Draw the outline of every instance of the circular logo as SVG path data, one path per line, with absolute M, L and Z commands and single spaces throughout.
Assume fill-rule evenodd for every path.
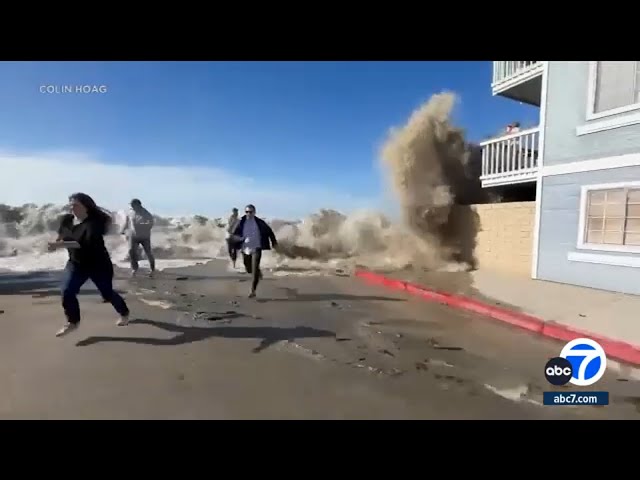
M 569 361 L 572 367 L 572 376 L 570 381 L 573 385 L 580 386 L 589 386 L 594 384 L 601 379 L 606 370 L 607 358 L 603 348 L 594 340 L 586 338 L 579 338 L 571 341 L 565 345 L 560 354 L 561 357 Z
M 561 357 L 556 357 L 549 360 L 545 366 L 545 376 L 548 382 L 553 385 L 560 386 L 567 384 L 571 380 L 573 373 L 572 365 L 570 361 Z

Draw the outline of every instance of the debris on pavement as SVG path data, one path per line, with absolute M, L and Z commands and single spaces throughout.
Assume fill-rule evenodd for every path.
M 445 361 L 433 359 L 428 359 L 424 361 L 428 364 L 435 366 L 441 366 L 451 368 L 455 366 Z
M 416 370 L 420 370 L 424 371 L 428 370 L 428 366 L 426 363 L 422 362 L 416 362 L 415 365 Z
M 439 346 L 432 347 L 438 350 L 460 351 L 461 351 L 465 350 L 461 347 L 457 347 Z

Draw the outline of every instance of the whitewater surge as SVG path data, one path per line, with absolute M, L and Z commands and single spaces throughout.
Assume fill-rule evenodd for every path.
M 456 99 L 453 94 L 445 93 L 433 97 L 413 113 L 404 126 L 391 129 L 380 151 L 380 159 L 387 173 L 388 187 L 400 206 L 401 220 L 394 223 L 379 212 L 361 211 L 346 215 L 334 210 L 322 210 L 303 219 L 293 221 L 269 220 L 280 244 L 277 252 L 265 252 L 263 266 L 280 274 L 312 274 L 333 273 L 338 269 L 347 271 L 357 265 L 378 269 L 422 268 L 427 269 L 464 270 L 474 267 L 469 250 L 469 240 L 475 236 L 473 218 L 468 217 L 468 211 L 455 208 L 456 204 L 480 202 L 482 193 L 470 151 L 461 130 L 451 125 L 450 116 Z M 65 210 L 57 205 L 10 207 L 0 205 L 0 269 L 15 271 L 57 270 L 63 267 L 67 258 L 67 251 L 46 252 L 46 243 L 55 237 L 59 217 Z M 227 259 L 224 221 L 194 215 L 180 218 L 157 218 L 151 239 L 158 269 L 189 265 L 217 258 Z M 124 211 L 112 212 L 115 226 L 106 241 L 115 265 L 128 268 L 128 247 L 125 237 L 117 233 L 124 220 Z
M 286 275 L 327 273 L 349 268 L 352 264 L 349 260 L 358 256 L 358 252 L 376 245 L 379 249 L 383 242 L 385 228 L 390 228 L 390 223 L 380 215 L 363 213 L 347 217 L 335 211 L 326 210 L 301 221 L 290 221 L 276 220 L 269 221 L 279 241 L 279 252 L 264 252 L 263 267 Z M 16 221 L 0 223 L 0 270 L 20 272 L 62 270 L 68 257 L 66 250 L 47 253 L 47 242 L 55 239 L 59 216 L 66 212 L 62 206 L 39 206 L 30 205 L 13 209 L 23 219 Z M 218 219 L 212 220 L 199 216 L 176 218 L 156 217 L 156 223 L 152 235 L 152 244 L 158 270 L 196 264 L 213 259 L 228 259 L 225 237 L 226 225 Z M 104 238 L 115 265 L 124 268 L 129 268 L 128 244 L 125 236 L 117 234 L 124 222 L 124 211 L 112 212 L 114 221 L 112 232 Z M 146 267 L 144 253 L 140 252 L 142 260 L 141 269 Z
M 34 204 L 16 208 L 0 206 L 0 253 L 0 270 L 20 271 L 20 272 L 56 270 L 63 268 L 68 257 L 66 250 L 61 250 L 51 253 L 47 252 L 47 242 L 55 239 L 60 215 L 66 212 L 64 207 L 49 205 L 39 207 Z M 156 217 L 156 224 L 152 234 L 153 249 L 156 256 L 159 270 L 189 265 L 215 258 L 222 258 L 226 248 L 224 242 L 225 231 L 213 221 L 195 215 L 190 217 L 170 218 Z M 128 243 L 125 236 L 119 234 L 125 219 L 125 211 L 116 211 L 111 213 L 114 220 L 111 233 L 104 238 L 115 265 L 125 268 L 129 267 Z M 145 268 L 144 260 L 141 267 Z M 13 217 L 8 222 L 7 217 Z

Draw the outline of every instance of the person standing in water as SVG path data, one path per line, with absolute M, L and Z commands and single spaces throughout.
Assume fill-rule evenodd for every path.
M 139 245 L 141 245 L 149 262 L 151 272 L 150 275 L 153 275 L 155 271 L 155 258 L 152 251 L 151 244 L 151 231 L 154 225 L 154 220 L 153 216 L 147 209 L 143 207 L 140 200 L 136 198 L 130 201 L 131 209 L 128 214 L 121 232 L 123 235 L 129 229 L 129 253 L 132 272 L 132 277 L 136 274 L 139 266 L 138 261 L 138 253 Z
M 260 265 L 263 251 L 270 250 L 272 245 L 275 250 L 278 244 L 275 234 L 269 225 L 263 220 L 255 215 L 256 210 L 254 205 L 249 204 L 245 208 L 245 214 L 238 223 L 234 231 L 234 236 L 242 239 L 242 250 L 244 265 L 247 273 L 252 274 L 252 284 L 249 298 L 255 297 L 258 284 L 262 276 Z
M 48 245 L 49 252 L 62 248 L 67 248 L 69 252 L 69 260 L 65 268 L 61 291 L 62 295 L 62 305 L 68 322 L 55 334 L 60 337 L 78 328 L 81 319 L 79 303 L 77 296 L 82 286 L 89 279 L 94 283 L 104 299 L 108 299 L 120 317 L 116 324 L 120 326 L 127 325 L 129 320 L 129 309 L 123 298 L 113 290 L 113 281 L 114 271 L 112 262 L 104 241 L 104 237 L 108 232 L 112 220 L 109 214 L 97 206 L 95 202 L 89 195 L 82 193 L 74 193 L 69 199 L 72 212 L 79 223 L 69 228 L 68 224 L 60 228 L 58 239 Z
M 234 207 L 232 210 L 232 213 L 228 220 L 226 235 L 226 240 L 228 248 L 228 251 L 234 270 L 236 267 L 238 244 L 237 240 L 232 237 L 239 221 L 238 209 Z

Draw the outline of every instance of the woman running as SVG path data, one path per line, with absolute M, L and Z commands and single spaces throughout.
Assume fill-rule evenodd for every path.
M 123 298 L 113 290 L 113 279 L 114 271 L 110 256 L 104 242 L 104 235 L 108 233 L 111 222 L 111 216 L 96 205 L 91 197 L 83 193 L 75 193 L 69 199 L 72 212 L 79 222 L 76 226 L 60 228 L 58 240 L 49 244 L 49 252 L 61 248 L 67 248 L 69 252 L 69 260 L 65 268 L 62 290 L 62 305 L 68 322 L 57 332 L 56 336 L 62 336 L 76 329 L 80 321 L 80 309 L 77 296 L 83 284 L 90 279 L 95 285 L 104 299 L 109 301 L 120 316 L 117 325 L 128 325 L 129 308 Z
M 71 237 L 73 229 L 75 216 L 72 214 L 66 214 L 61 216 L 59 224 L 57 241 L 63 241 L 67 237 Z M 103 296 L 101 301 L 104 303 L 111 303 L 111 301 Z M 71 259 L 70 251 L 69 255 Z

